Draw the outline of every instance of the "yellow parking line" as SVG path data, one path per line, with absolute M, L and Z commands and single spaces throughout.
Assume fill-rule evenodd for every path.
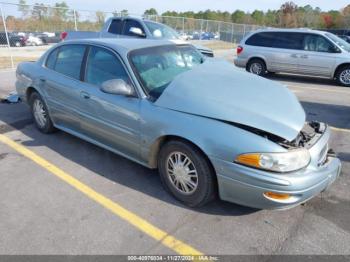
M 345 129 L 341 128 L 331 127 L 332 130 L 342 132 L 350 133 L 350 129 Z
M 153 225 L 147 221 L 104 196 L 78 180 L 46 160 L 27 148 L 17 143 L 4 135 L 0 134 L 0 142 L 2 142 L 44 168 L 54 175 L 73 187 L 104 207 L 113 213 L 149 236 L 154 239 L 161 242 L 165 246 L 171 249 L 181 255 L 203 255 L 200 251 L 177 239 L 173 236 Z

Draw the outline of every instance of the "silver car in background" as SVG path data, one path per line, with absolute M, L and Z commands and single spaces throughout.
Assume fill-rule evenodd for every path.
M 330 127 L 322 123 L 305 123 L 305 113 L 295 95 L 285 87 L 277 83 L 239 70 L 229 62 L 205 57 L 190 44 L 179 45 L 163 40 L 119 39 L 91 39 L 66 41 L 51 48 L 36 62 L 25 62 L 18 65 L 16 87 L 21 99 L 30 105 L 36 126 L 42 133 L 51 133 L 57 128 L 123 156 L 150 168 L 158 168 L 161 180 L 166 189 L 179 200 L 190 206 L 204 205 L 218 193 L 221 199 L 253 207 L 267 209 L 288 208 L 303 203 L 328 187 L 339 175 L 341 167 L 340 161 L 329 150 Z
M 281 72 L 323 77 L 336 80 L 341 85 L 350 86 L 350 44 L 332 33 L 320 31 L 304 29 L 267 29 L 256 31 L 243 39 L 237 49 L 237 57 L 234 61 L 236 66 L 246 68 L 247 71 L 259 75 L 263 75 L 269 72 L 277 73 Z

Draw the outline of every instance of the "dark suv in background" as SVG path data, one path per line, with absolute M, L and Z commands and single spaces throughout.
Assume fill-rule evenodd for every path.
M 17 35 L 12 33 L 8 33 L 8 39 L 11 47 L 12 46 L 18 47 L 25 46 L 26 41 L 25 37 Z M 6 45 L 8 44 L 6 34 L 5 32 L 0 32 L 0 45 Z

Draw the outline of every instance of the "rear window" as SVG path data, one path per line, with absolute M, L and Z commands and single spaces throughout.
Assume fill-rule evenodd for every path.
M 55 50 L 50 53 L 46 61 L 46 67 L 50 69 L 54 69 L 56 62 L 57 56 L 59 49 L 60 48 L 56 48 Z
M 277 32 L 279 33 L 274 33 L 274 38 L 273 47 L 275 48 L 292 49 L 301 50 L 303 45 L 303 38 L 304 34 L 300 33 L 295 33 L 281 32 Z
M 273 33 L 269 32 L 264 32 L 260 33 L 257 33 L 253 35 L 248 39 L 247 38 L 246 44 L 249 45 L 255 46 L 270 47 L 272 46 L 274 40 L 274 36 Z
M 54 70 L 67 76 L 74 78 L 78 80 L 80 79 L 80 74 L 81 66 L 84 55 L 85 49 L 86 47 L 82 45 L 66 45 L 60 47 L 57 56 L 56 60 L 52 68 L 50 68 Z M 54 57 L 54 52 L 52 52 L 49 58 L 47 66 L 52 66 L 50 59 Z
M 116 34 L 121 34 L 122 28 L 122 20 L 120 19 L 116 19 L 112 20 L 111 24 L 108 30 L 109 33 Z
M 261 32 L 263 33 L 258 33 L 251 36 L 246 42 L 247 45 L 266 47 L 280 48 L 285 49 L 298 49 L 298 50 L 302 49 L 303 43 L 303 35 L 302 33 L 282 32 Z

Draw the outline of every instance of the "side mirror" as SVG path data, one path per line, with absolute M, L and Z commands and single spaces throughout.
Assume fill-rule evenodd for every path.
M 128 96 L 134 96 L 134 91 L 133 87 L 129 85 L 122 79 L 110 79 L 112 80 L 108 80 L 102 83 L 101 90 L 102 91 L 109 94 L 121 95 Z
M 145 35 L 140 28 L 136 27 L 132 27 L 129 29 L 129 33 L 130 33 L 136 36 L 141 37 L 145 37 Z

